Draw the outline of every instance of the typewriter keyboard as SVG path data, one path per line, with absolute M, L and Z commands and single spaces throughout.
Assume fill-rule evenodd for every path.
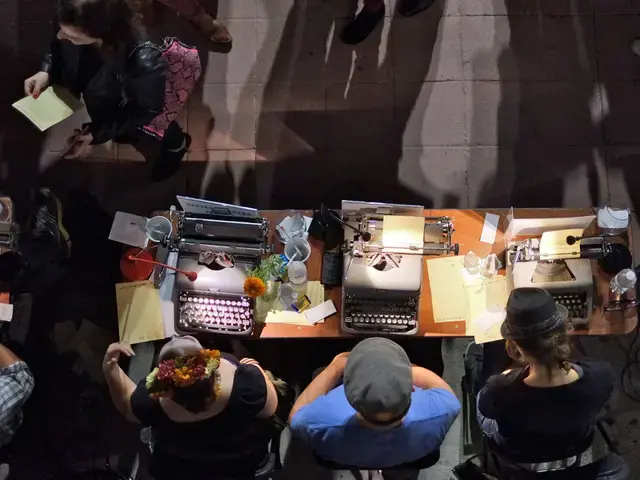
M 248 335 L 252 332 L 253 324 L 253 303 L 250 297 L 190 292 L 179 292 L 179 317 L 180 327 L 193 331 L 208 333 L 214 333 L 238 335 Z
M 590 312 L 588 311 L 587 292 L 578 292 L 572 293 L 568 292 L 566 293 L 552 293 L 552 297 L 554 298 L 555 302 L 565 306 L 569 312 L 569 319 L 588 319 Z
M 412 334 L 417 330 L 417 314 L 418 298 L 412 298 L 396 301 L 373 299 L 356 298 L 352 296 L 347 296 L 344 301 L 344 310 L 343 314 L 344 326 L 349 330 L 359 331 L 365 333 Z

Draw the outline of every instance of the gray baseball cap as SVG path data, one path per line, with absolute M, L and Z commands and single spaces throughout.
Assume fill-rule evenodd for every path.
M 203 348 L 199 341 L 194 336 L 181 336 L 179 337 L 175 337 L 163 346 L 158 356 L 158 363 L 162 362 L 162 361 L 175 358 L 181 356 L 185 356 L 194 355 L 200 352 Z
M 384 413 L 390 415 L 394 418 L 403 416 L 410 406 L 412 389 L 412 369 L 410 361 L 405 351 L 397 343 L 385 338 L 374 337 L 366 339 L 357 344 L 348 357 L 343 378 L 344 388 L 346 397 L 351 406 L 367 420 L 375 421 L 377 415 Z

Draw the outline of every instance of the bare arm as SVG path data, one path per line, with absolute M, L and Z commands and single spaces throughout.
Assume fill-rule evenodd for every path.
M 103 369 L 111 398 L 117 410 L 128 420 L 132 422 L 138 423 L 138 419 L 134 415 L 131 409 L 130 399 L 136 388 L 135 384 L 126 374 L 117 363 L 121 353 L 122 354 L 130 356 L 135 354 L 129 345 L 119 343 L 115 343 L 110 345 L 106 352 L 103 364 Z
M 416 387 L 424 389 L 443 388 L 450 391 L 452 393 L 454 393 L 452 388 L 440 377 L 431 371 L 423 367 L 413 366 L 412 369 L 412 377 L 413 383 Z
M 311 403 L 319 397 L 327 394 L 337 386 L 343 374 L 346 363 L 348 353 L 342 353 L 335 357 L 333 361 L 310 383 L 297 399 L 293 406 L 289 416 L 289 423 L 291 423 L 293 417 L 301 408 Z
M 275 414 L 278 404 L 278 399 L 276 390 L 271 380 L 256 360 L 248 358 L 243 358 L 239 363 L 252 365 L 256 366 L 261 372 L 265 380 L 267 391 L 267 396 L 265 404 L 262 410 L 258 415 L 258 418 L 269 418 Z
M 21 360 L 10 350 L 6 347 L 0 343 L 0 368 L 7 367 Z

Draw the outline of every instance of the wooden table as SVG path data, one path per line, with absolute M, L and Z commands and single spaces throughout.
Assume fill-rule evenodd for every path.
M 472 251 L 481 257 L 491 253 L 496 253 L 504 264 L 504 234 L 508 209 L 492 209 L 490 210 L 424 210 L 424 216 L 447 216 L 451 218 L 455 227 L 453 241 L 460 244 L 460 256 Z M 603 312 L 601 300 L 607 296 L 610 277 L 601 272 L 594 260 L 592 266 L 597 286 L 597 293 L 594 297 L 595 308 L 592 313 L 588 329 L 576 330 L 575 334 L 590 335 L 623 334 L 631 332 L 636 326 L 638 320 L 636 310 L 632 309 L 624 312 Z M 306 327 L 281 324 L 268 324 L 258 329 L 260 338 L 305 337 L 313 338 L 322 337 L 351 337 L 340 330 L 341 306 L 341 287 L 334 287 L 325 289 L 325 299 L 331 299 L 339 312 L 325 320 L 324 324 Z M 419 309 L 419 327 L 418 336 L 442 337 L 465 336 L 466 330 L 465 322 L 455 322 L 435 323 L 434 319 L 426 260 L 436 256 L 427 256 L 424 261 L 423 283 Z M 516 209 L 515 217 L 540 218 L 582 216 L 595 214 L 592 209 Z M 309 280 L 320 280 L 322 263 L 323 243 L 310 239 L 312 252 L 307 264 Z M 494 213 L 501 217 L 494 245 L 479 242 L 486 212 Z M 270 220 L 270 231 L 272 235 L 276 224 L 282 217 L 283 211 L 262 211 L 261 214 Z M 630 228 L 627 234 L 622 236 L 621 240 L 632 246 Z M 273 239 L 277 252 L 282 252 L 283 247 L 277 239 Z M 595 234 L 596 228 L 595 221 L 585 234 Z

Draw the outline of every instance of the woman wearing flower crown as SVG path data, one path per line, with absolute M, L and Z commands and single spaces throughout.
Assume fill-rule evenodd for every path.
M 185 478 L 191 480 L 225 478 L 241 479 L 254 477 L 255 472 L 267 454 L 267 447 L 271 432 L 267 420 L 275 414 L 278 403 L 276 388 L 257 361 L 246 358 L 238 361 L 232 355 L 222 354 L 216 350 L 207 350 L 193 337 L 176 337 L 165 345 L 159 353 L 157 367 L 136 386 L 118 365 L 119 355 L 132 356 L 134 351 L 127 344 L 115 343 L 108 348 L 103 366 L 112 399 L 117 409 L 129 420 L 151 428 L 152 436 L 149 472 L 156 480 Z

